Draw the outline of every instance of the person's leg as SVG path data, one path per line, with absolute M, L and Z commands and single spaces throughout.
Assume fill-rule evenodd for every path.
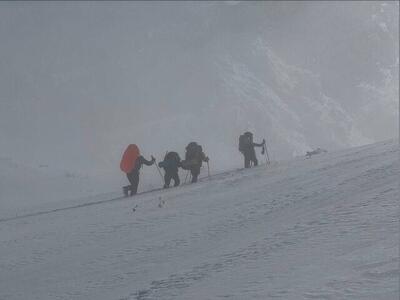
M 198 174 L 197 173 L 193 173 L 192 171 L 192 178 L 191 182 L 194 183 L 196 183 L 198 178 Z
M 171 174 L 168 172 L 166 172 L 164 178 L 165 181 L 164 188 L 168 188 L 170 184 L 171 178 Z
M 192 183 L 196 183 L 200 172 L 200 167 L 195 166 L 195 168 L 194 166 L 191 170 L 192 179 Z
M 128 195 L 128 191 L 129 192 L 131 186 L 129 185 L 125 186 L 123 186 L 123 192 L 125 197 L 129 196 Z
M 258 165 L 258 161 L 256 157 L 254 155 L 253 162 L 254 166 L 257 166 Z
M 245 168 L 250 168 L 250 158 L 248 154 L 246 152 L 244 155 L 244 164 Z
M 137 194 L 138 187 L 139 181 L 139 173 L 137 172 L 133 172 L 135 173 L 132 173 L 131 192 L 130 196 L 131 195 L 132 196 L 136 194 Z
M 127 178 L 130 184 L 131 185 L 129 185 L 125 187 L 124 186 L 124 190 L 126 188 L 127 191 L 131 191 L 132 189 L 132 185 L 134 182 L 134 178 L 133 173 L 127 173 Z
M 175 172 L 173 175 L 174 184 L 175 188 L 177 186 L 179 186 L 180 182 L 180 180 L 178 172 Z
M 257 166 L 258 165 L 258 161 L 256 157 L 256 154 L 254 149 L 251 149 L 253 150 L 249 153 L 250 159 L 250 160 L 253 164 L 253 166 Z

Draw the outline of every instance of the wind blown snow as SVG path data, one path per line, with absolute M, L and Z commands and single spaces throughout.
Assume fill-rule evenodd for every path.
M 398 221 L 399 153 L 398 141 L 387 141 L 381 143 L 337 152 L 315 155 L 311 159 L 301 158 L 264 165 L 248 170 L 238 170 L 215 175 L 196 184 L 82 207 L 67 208 L 39 215 L 0 221 L 0 299 L 126 299 L 372 299 L 398 299 L 399 293 Z

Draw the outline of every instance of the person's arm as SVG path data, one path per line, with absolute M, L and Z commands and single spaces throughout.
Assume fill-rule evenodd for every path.
M 259 143 L 254 143 L 253 141 L 253 146 L 258 147 L 260 147 L 264 146 L 265 142 L 265 138 L 262 142 L 262 143 L 257 144 Z
M 152 155 L 151 157 L 152 159 L 150 161 L 146 160 L 142 155 L 140 158 L 142 164 L 144 164 L 148 166 L 150 166 L 154 164 L 155 160 L 155 159 Z
M 202 153 L 202 159 L 204 162 L 208 162 L 209 160 L 209 159 L 204 153 L 203 151 Z

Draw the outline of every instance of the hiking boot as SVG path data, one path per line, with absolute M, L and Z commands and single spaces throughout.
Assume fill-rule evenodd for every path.
M 128 193 L 129 187 L 128 186 L 124 186 L 123 189 L 123 193 L 125 197 L 128 197 Z

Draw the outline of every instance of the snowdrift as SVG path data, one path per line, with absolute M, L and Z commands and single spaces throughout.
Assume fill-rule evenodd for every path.
M 398 299 L 398 200 L 399 156 L 398 141 L 388 141 L 377 144 L 331 153 L 316 155 L 309 159 L 304 157 L 247 170 L 239 170 L 218 175 L 193 185 L 140 195 L 136 197 L 62 210 L 0 222 L 0 299 L 275 299 Z

